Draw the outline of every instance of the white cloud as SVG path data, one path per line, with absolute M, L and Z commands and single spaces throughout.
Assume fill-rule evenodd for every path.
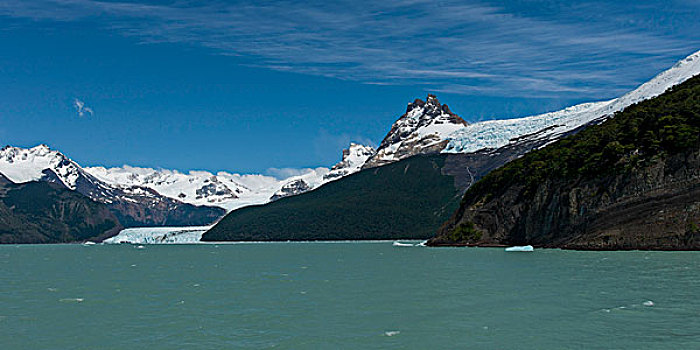
M 79 99 L 75 98 L 73 103 L 73 107 L 74 107 L 79 118 L 80 117 L 84 117 L 93 116 L 94 114 L 92 108 L 86 105 L 85 106 L 85 102 Z
M 422 84 L 427 90 L 471 94 L 492 94 L 516 96 L 557 96 L 574 93 L 577 97 L 605 95 L 614 96 L 625 91 L 700 47 L 698 9 L 690 4 L 669 1 L 665 8 L 657 11 L 653 2 L 640 0 L 633 3 L 612 1 L 540 2 L 525 9 L 508 7 L 509 2 L 406 0 L 380 1 L 299 1 L 242 3 L 178 1 L 167 4 L 142 1 L 121 2 L 86 0 L 5 0 L 0 5 L 0 15 L 46 20 L 71 21 L 90 21 L 147 43 L 164 42 L 186 43 L 212 48 L 223 54 L 248 57 L 253 65 L 275 70 L 290 71 L 382 85 Z
M 303 175 L 311 173 L 325 173 L 330 169 L 322 167 L 316 168 L 269 168 L 265 171 L 265 175 L 272 176 L 280 180 L 283 180 L 291 177 Z

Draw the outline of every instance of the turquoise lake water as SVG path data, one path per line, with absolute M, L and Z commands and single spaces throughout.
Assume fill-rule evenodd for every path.
M 427 349 L 700 349 L 700 252 L 584 252 L 537 249 L 534 253 L 506 253 L 502 249 L 395 247 L 389 242 L 357 243 L 297 243 L 145 246 L 115 245 L 110 246 L 52 245 L 0 246 L 0 349 Z

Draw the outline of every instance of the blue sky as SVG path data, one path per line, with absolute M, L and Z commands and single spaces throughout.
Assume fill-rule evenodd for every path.
M 169 168 L 264 172 L 270 168 L 330 166 L 340 158 L 340 150 L 352 141 L 377 145 L 408 102 L 432 92 L 468 121 L 521 116 L 554 110 L 579 102 L 617 97 L 700 48 L 700 1 L 622 1 L 431 1 L 415 0 L 373 1 L 186 1 L 2 0 L 0 10 L 0 143 L 26 147 L 45 142 L 84 165 L 131 165 Z

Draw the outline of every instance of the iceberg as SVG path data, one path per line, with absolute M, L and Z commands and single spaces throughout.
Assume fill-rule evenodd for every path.
M 395 247 L 412 247 L 415 245 L 408 243 L 402 243 L 398 241 L 394 241 L 392 245 Z
M 530 252 L 534 251 L 534 250 L 533 246 L 529 245 L 525 245 L 527 246 L 516 246 L 505 248 L 505 251 L 508 252 Z

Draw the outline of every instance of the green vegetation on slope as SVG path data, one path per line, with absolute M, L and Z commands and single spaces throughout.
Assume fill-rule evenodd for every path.
M 208 241 L 241 240 L 338 240 L 414 238 L 419 239 L 430 237 L 458 206 L 459 196 L 453 177 L 441 174 L 446 155 L 414 156 L 390 165 L 365 170 L 325 185 L 313 191 L 279 200 L 265 205 L 244 208 L 231 212 L 214 227 L 204 235 L 203 239 Z
M 43 182 L 32 182 L 21 184 L 12 183 L 0 174 L 0 243 L 55 243 L 78 242 L 89 240 L 99 241 L 117 233 L 121 226 L 105 205 L 91 201 L 90 199 L 74 191 L 69 190 L 58 184 Z
M 529 244 L 588 249 L 696 249 L 700 244 L 700 233 L 694 226 L 700 215 L 700 76 L 692 78 L 657 97 L 631 106 L 603 122 L 511 162 L 485 176 L 465 193 L 458 211 L 440 230 L 439 235 L 429 243 L 436 245 L 467 244 Z
M 471 187 L 464 197 L 465 200 L 473 198 L 485 198 L 497 196 L 515 182 L 525 184 L 524 198 L 531 198 L 534 194 L 534 189 L 546 179 L 558 178 L 562 179 L 589 178 L 618 174 L 646 164 L 656 158 L 678 153 L 697 145 L 700 140 L 700 77 L 694 77 L 660 96 L 631 106 L 599 125 L 590 127 L 577 134 L 559 141 L 542 149 L 535 151 L 492 172 Z

